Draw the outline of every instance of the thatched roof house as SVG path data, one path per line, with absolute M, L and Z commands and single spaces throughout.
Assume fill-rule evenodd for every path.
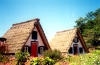
M 30 52 L 31 56 L 33 52 L 33 56 L 35 52 L 36 53 L 37 53 L 40 48 L 37 47 L 45 47 L 46 51 L 48 49 L 50 49 L 50 47 L 47 40 L 43 30 L 39 22 L 39 19 L 34 19 L 32 20 L 28 20 L 28 21 L 15 24 L 13 24 L 11 28 L 5 33 L 3 37 L 7 39 L 7 42 L 9 46 L 8 45 L 9 53 L 15 53 L 19 51 L 17 50 L 21 50 Z M 36 56 L 40 55 L 38 54 L 36 54 Z M 31 43 L 35 43 L 33 44 Z M 36 46 L 35 44 L 36 43 Z M 36 50 L 33 50 L 34 49 Z
M 67 54 L 69 53 L 72 54 L 84 53 L 89 52 L 85 43 L 78 29 L 76 28 L 72 29 L 63 31 L 57 32 L 53 39 L 50 41 L 50 45 L 51 49 L 56 49 L 61 51 L 62 53 Z

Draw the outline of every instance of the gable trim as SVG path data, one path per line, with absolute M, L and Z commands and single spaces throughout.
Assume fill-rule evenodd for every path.
M 43 42 L 47 50 L 50 49 L 51 49 L 49 45 L 45 35 L 43 30 L 39 22 L 36 23 L 39 25 L 36 25 L 38 31 Z M 38 21 L 39 21 L 39 20 L 38 19 Z
M 49 50 L 47 49 L 51 49 L 49 45 L 45 35 L 42 27 L 39 22 L 39 19 L 36 19 L 36 22 L 34 24 L 34 28 L 32 29 L 30 34 L 22 48 L 22 50 L 24 46 L 28 40 L 32 33 L 32 30 L 33 32 L 36 27 L 38 32 L 39 33 L 42 40 L 44 44 L 46 49 Z
M 83 39 L 82 35 L 80 33 L 78 29 L 77 32 L 76 32 L 78 36 L 83 47 L 85 51 L 85 52 L 89 52 L 84 40 Z

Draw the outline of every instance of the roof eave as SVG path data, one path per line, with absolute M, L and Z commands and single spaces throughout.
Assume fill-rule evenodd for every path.
M 80 30 L 77 30 L 77 34 L 80 39 L 80 41 L 86 52 L 89 53 L 89 51 L 87 47 L 83 38 L 79 31 Z
M 47 49 L 51 49 L 49 44 L 45 35 L 42 27 L 39 22 L 39 19 L 37 19 L 37 25 L 36 26 L 38 30 L 42 40 L 43 40 L 44 45 L 46 45 Z

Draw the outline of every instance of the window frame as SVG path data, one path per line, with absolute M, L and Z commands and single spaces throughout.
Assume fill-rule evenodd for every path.
M 36 31 L 32 31 L 32 37 L 30 37 L 34 40 L 37 40 L 38 38 L 38 32 Z
M 25 45 L 22 50 L 23 52 L 27 52 L 31 53 L 30 47 L 31 49 L 31 47 L 27 45 Z
M 24 48 L 24 52 L 28 52 L 28 46 L 25 46 Z
M 79 41 L 78 37 L 75 37 L 73 41 L 74 43 L 78 43 Z
M 79 47 L 79 53 L 82 54 L 83 54 L 83 48 L 81 47 Z
M 38 53 L 41 54 L 45 51 L 45 46 L 39 46 L 38 49 Z M 42 49 L 42 50 L 41 51 L 41 49 Z

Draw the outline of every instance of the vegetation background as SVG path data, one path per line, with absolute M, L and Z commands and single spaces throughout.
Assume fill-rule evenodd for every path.
M 87 46 L 90 47 L 94 47 L 100 49 L 100 8 L 98 8 L 98 9 L 93 12 L 93 11 L 87 13 L 85 17 L 81 17 L 77 20 L 74 22 L 76 22 L 76 26 L 75 27 L 79 28 L 80 31 L 85 41 Z

